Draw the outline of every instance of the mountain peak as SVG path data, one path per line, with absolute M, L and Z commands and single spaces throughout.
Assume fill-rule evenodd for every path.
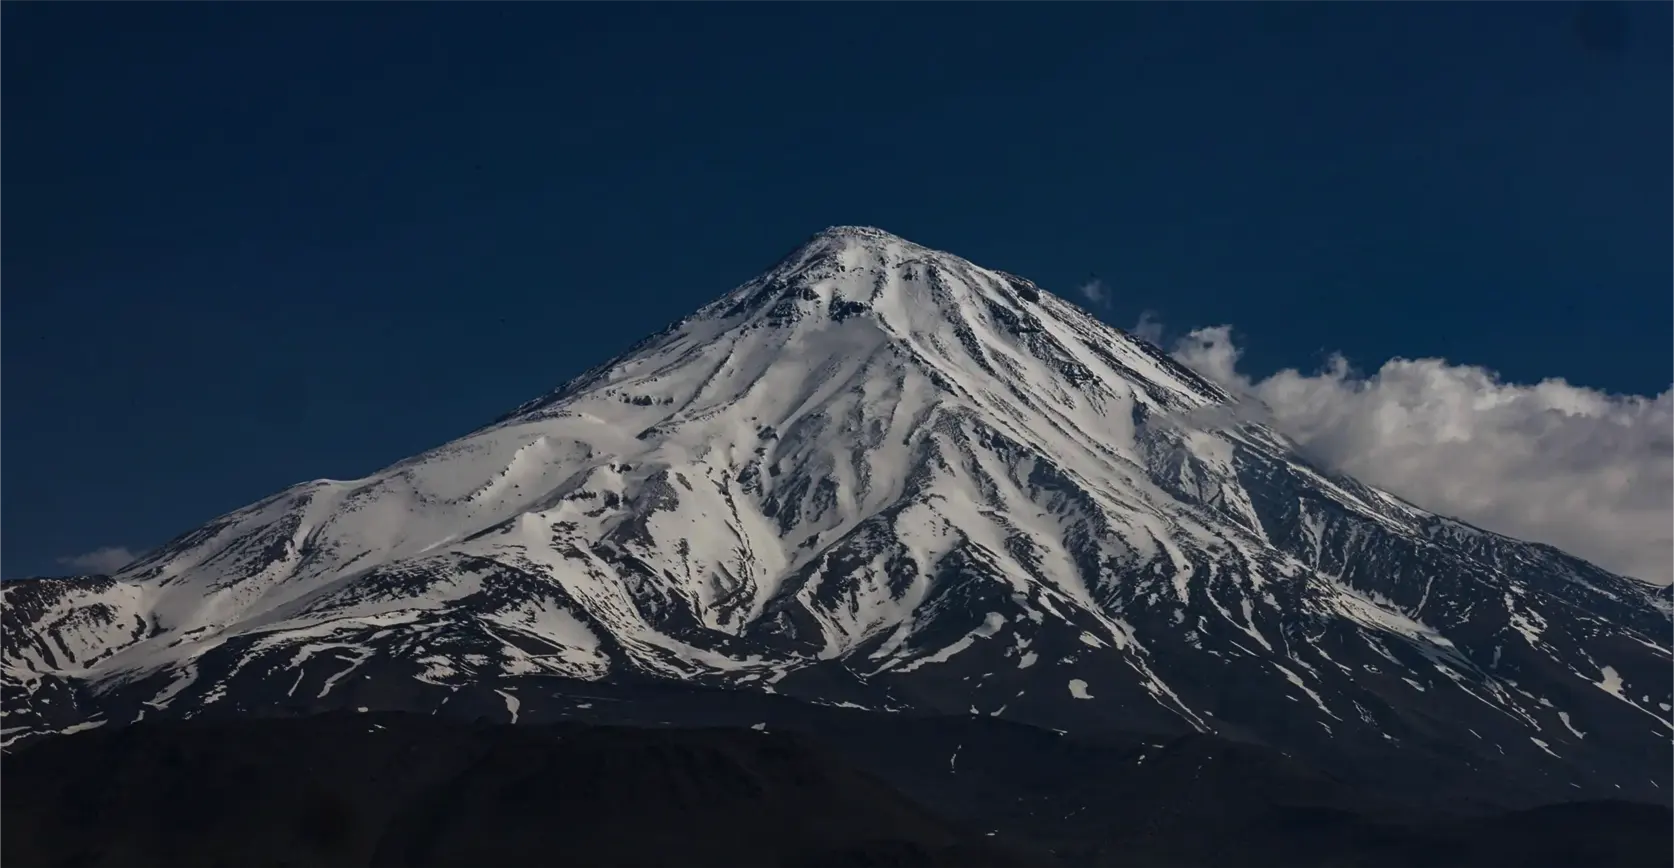
M 812 266 L 829 261 L 833 256 L 851 258 L 857 256 L 883 262 L 899 259 L 899 253 L 934 253 L 955 259 L 952 255 L 932 250 L 895 234 L 875 227 L 855 225 L 836 225 L 827 228 L 815 234 L 782 259 L 780 264 L 763 277 L 784 276 L 803 271 Z
M 887 242 L 912 243 L 900 236 L 876 227 L 860 225 L 834 225 L 827 228 L 816 234 L 815 238 L 819 239 L 830 238 L 853 238 Z
M 582 410 L 558 408 L 599 390 L 628 393 L 637 406 L 670 408 L 633 423 L 649 437 L 692 425 L 709 426 L 735 406 L 751 406 L 749 427 L 787 423 L 810 413 L 826 412 L 849 392 L 828 379 L 842 374 L 857 389 L 867 380 L 909 390 L 904 402 L 915 405 L 926 395 L 942 395 L 978 414 L 1088 414 L 1081 423 L 1103 427 L 1105 415 L 1126 416 L 1121 407 L 1136 401 L 1143 412 L 1184 410 L 1229 400 L 1224 391 L 1148 345 L 1104 325 L 1086 311 L 1017 276 L 982 267 L 958 255 L 929 248 L 875 227 L 837 224 L 815 234 L 765 272 L 544 397 L 518 407 L 494 423 Z M 769 408 L 781 388 L 811 404 Z M 1024 406 L 1001 411 L 982 396 L 992 394 Z M 887 429 L 900 420 L 878 420 Z

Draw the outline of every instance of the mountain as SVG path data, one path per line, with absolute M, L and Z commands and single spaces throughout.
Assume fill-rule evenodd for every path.
M 455 441 L 358 480 L 302 483 L 183 535 L 115 574 L 7 583 L 0 651 L 5 744 L 143 719 L 375 709 L 534 722 L 599 719 L 610 691 L 672 685 L 901 714 L 978 714 L 1081 735 L 1120 731 L 1170 738 L 1199 732 L 1259 746 L 1370 786 L 1482 806 L 1519 807 L 1568 799 L 1670 800 L 1670 618 L 1652 588 L 1544 546 L 1502 537 L 1426 511 L 1305 460 L 1290 441 L 1243 413 L 1233 397 L 1155 348 L 1026 281 L 867 227 L 825 230 L 763 274 L 560 388 Z

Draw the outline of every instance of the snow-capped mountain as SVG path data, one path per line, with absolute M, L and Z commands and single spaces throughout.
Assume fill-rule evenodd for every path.
M 1215 732 L 1372 775 L 1448 773 L 1506 801 L 1604 795 L 1667 801 L 1670 782 L 1670 621 L 1649 587 L 1548 548 L 1480 531 L 1307 463 L 1283 437 L 1235 412 L 1231 396 L 1147 344 L 1028 282 L 869 228 L 837 227 L 817 235 L 770 270 L 610 361 L 483 429 L 359 480 L 307 482 L 210 522 L 111 576 L 36 580 L 4 586 L 4 741 L 164 715 L 369 707 L 428 711 L 463 702 L 514 719 L 585 714 L 582 685 L 678 681 L 872 708 L 982 714 L 1075 731 Z

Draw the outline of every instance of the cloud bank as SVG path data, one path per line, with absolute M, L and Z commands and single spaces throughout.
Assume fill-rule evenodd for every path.
M 1227 326 L 1197 329 L 1175 343 L 1174 356 L 1204 375 L 1257 402 L 1268 424 L 1297 442 L 1310 458 L 1427 509 L 1514 537 L 1547 543 L 1619 573 L 1664 585 L 1674 582 L 1674 388 L 1654 397 L 1609 394 L 1554 379 L 1531 385 L 1505 383 L 1492 370 L 1435 359 L 1392 359 L 1370 375 L 1356 371 L 1340 356 L 1333 356 L 1324 370 L 1307 376 L 1291 368 L 1257 381 L 1236 370 L 1240 354 Z M 1148 314 L 1134 333 L 1160 337 L 1160 326 Z
M 89 573 L 102 574 L 110 574 L 135 560 L 139 555 L 126 548 L 118 547 L 103 547 L 87 553 L 59 558 L 58 563 Z

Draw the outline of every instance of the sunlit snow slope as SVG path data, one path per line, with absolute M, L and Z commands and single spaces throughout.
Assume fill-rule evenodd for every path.
M 288 707 L 440 708 L 457 694 L 490 691 L 509 718 L 577 713 L 553 684 L 679 680 L 883 709 L 995 714 L 1062 729 L 1212 730 L 1327 761 L 1376 759 L 1380 769 L 1441 760 L 1530 792 L 1667 798 L 1670 761 L 1670 623 L 1644 586 L 1551 549 L 1475 530 L 1303 462 L 1284 438 L 1229 411 L 1230 396 L 1148 345 L 1025 281 L 866 227 L 826 230 L 765 273 L 613 360 L 478 432 L 359 480 L 304 483 L 190 532 L 111 577 L 39 580 L 4 587 L 4 740 L 167 714 Z

